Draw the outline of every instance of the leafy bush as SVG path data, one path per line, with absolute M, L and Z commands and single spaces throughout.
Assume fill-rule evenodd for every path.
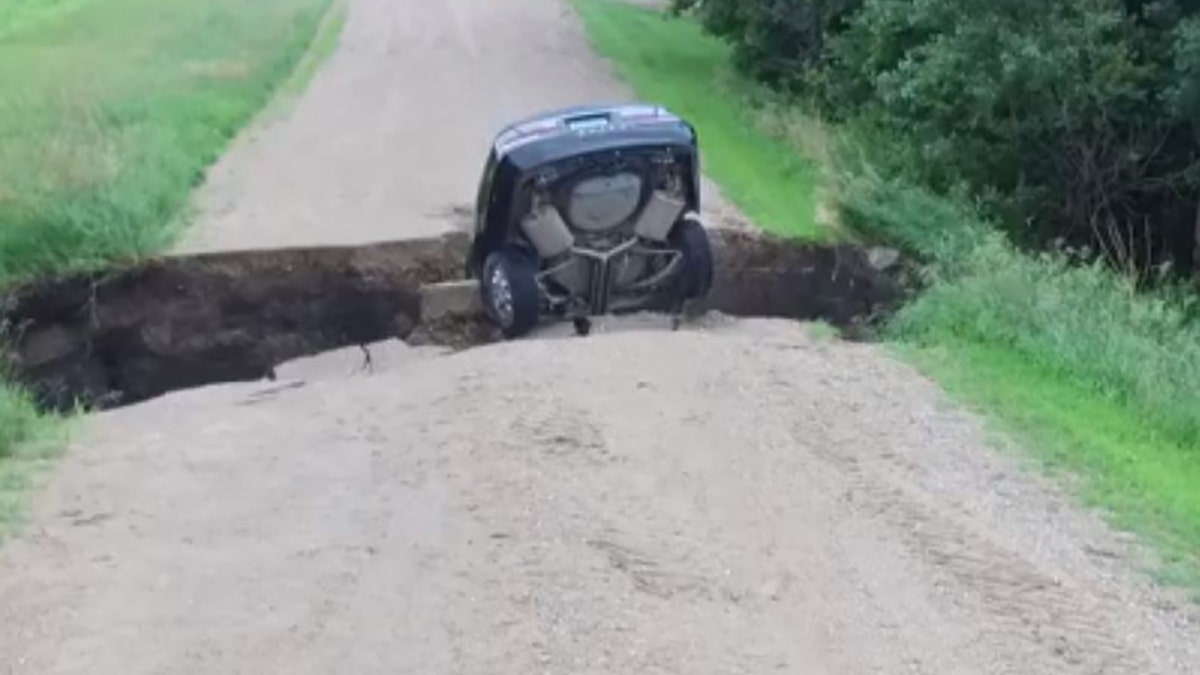
M 822 58 L 827 40 L 843 28 L 847 20 L 863 4 L 863 0 L 672 0 L 675 12 L 696 11 L 705 27 L 714 34 L 730 39 L 734 46 L 734 63 L 758 78 L 784 88 L 795 89 L 802 87 L 807 69 L 816 65 Z
M 1147 264 L 1192 232 L 1190 200 L 1178 198 L 1193 187 L 1194 144 L 1189 125 L 1165 105 L 1162 73 L 1138 50 L 1135 28 L 1121 8 L 1103 0 L 1063 0 L 1049 5 L 1031 0 L 1009 0 L 982 4 L 966 0 L 934 0 L 912 3 L 871 1 L 833 45 L 825 79 L 828 99 L 869 118 L 920 151 L 913 172 L 916 178 L 939 192 L 961 182 L 982 198 L 1020 240 L 1044 244 L 1059 236 L 1075 242 L 1093 241 L 1104 246 L 1113 258 Z M 1146 232 L 1142 219 L 1153 215 L 1157 232 Z M 1176 252 L 1189 253 L 1186 243 Z
M 1194 120 L 1200 118 L 1200 24 L 1192 15 L 1200 3 L 1169 0 L 996 0 L 984 3 L 974 0 L 677 0 L 677 7 L 697 10 L 709 29 L 732 42 L 742 68 L 780 88 L 815 100 L 834 120 L 875 127 L 892 145 L 893 159 L 909 179 L 942 195 L 961 190 L 975 198 L 1022 245 L 1047 246 L 1061 241 L 1092 246 L 1113 261 L 1143 269 L 1167 261 L 1186 271 L 1195 263 L 1198 136 Z

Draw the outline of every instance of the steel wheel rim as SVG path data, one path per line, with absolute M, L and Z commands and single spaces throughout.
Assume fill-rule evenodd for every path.
M 514 315 L 514 305 L 511 284 L 503 265 L 497 264 L 492 269 L 489 277 L 490 287 L 490 293 L 492 308 L 500 322 L 507 327 L 512 323 Z

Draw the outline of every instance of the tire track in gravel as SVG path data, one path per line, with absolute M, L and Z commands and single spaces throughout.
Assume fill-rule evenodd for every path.
M 1122 605 L 1114 598 L 1093 595 L 1090 589 L 1077 587 L 1038 568 L 1018 554 L 997 545 L 920 492 L 911 489 L 898 479 L 912 471 L 888 451 L 868 455 L 840 450 L 818 451 L 818 458 L 833 465 L 851 483 L 846 495 L 856 506 L 886 519 L 896 532 L 901 532 L 906 549 L 921 559 L 943 588 L 950 587 L 964 613 L 987 616 L 987 621 L 979 625 L 974 649 L 1001 652 L 1012 673 L 1061 672 L 1064 667 L 1081 667 L 1087 672 L 1128 673 L 1153 672 L 1148 662 L 1130 653 L 1119 639 Z M 1027 638 L 1013 650 L 1013 634 Z

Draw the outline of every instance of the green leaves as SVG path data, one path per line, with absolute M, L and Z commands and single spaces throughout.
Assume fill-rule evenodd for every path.
M 729 40 L 743 69 L 781 89 L 817 101 L 822 113 L 835 121 L 876 128 L 894 147 L 896 170 L 905 177 L 940 194 L 966 189 L 1020 244 L 1042 246 L 1059 239 L 1121 253 L 1119 263 L 1146 268 L 1170 260 L 1178 270 L 1190 267 L 1195 246 L 1194 225 L 1200 106 L 1200 0 L 992 0 L 704 0 L 678 0 L 700 14 L 709 30 Z
M 823 57 L 826 43 L 863 4 L 863 0 L 673 0 L 675 11 L 696 11 L 705 27 L 711 33 L 729 39 L 734 47 L 734 61 L 739 66 L 756 77 L 785 89 L 796 90 L 805 88 L 807 70 L 817 65 Z

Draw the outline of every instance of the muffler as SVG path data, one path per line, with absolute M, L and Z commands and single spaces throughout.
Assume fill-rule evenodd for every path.
M 543 260 L 551 260 L 569 251 L 574 243 L 574 237 L 564 220 L 555 207 L 549 203 L 541 203 L 522 218 L 521 225 L 522 230 L 529 239 Z
M 660 242 L 666 242 L 674 225 L 678 220 L 685 207 L 684 201 L 657 189 L 651 195 L 646 204 L 635 225 L 635 232 L 638 236 L 651 241 Z

